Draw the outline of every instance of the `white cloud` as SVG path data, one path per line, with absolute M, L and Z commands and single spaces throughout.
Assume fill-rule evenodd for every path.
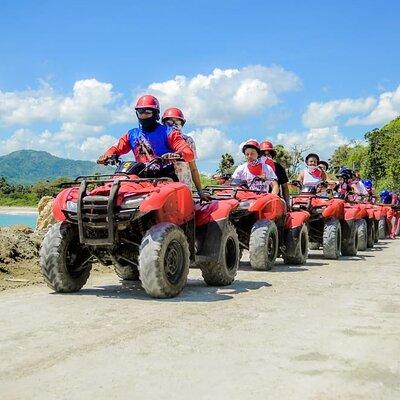
M 355 117 L 351 119 L 347 122 L 347 125 L 375 125 L 384 124 L 395 118 L 400 115 L 400 84 L 393 92 L 388 91 L 383 93 L 379 96 L 379 100 L 377 104 L 373 109 L 367 116 L 363 117 Z
M 200 161 L 215 161 L 219 160 L 222 154 L 227 153 L 235 154 L 237 150 L 238 145 L 231 139 L 229 139 L 225 133 L 215 128 L 207 127 L 208 128 L 199 129 L 189 132 L 188 135 L 192 137 L 196 144 L 196 148 L 197 156 Z
M 313 128 L 305 132 L 298 132 L 278 133 L 273 141 L 274 144 L 281 144 L 288 148 L 289 148 L 295 145 L 301 146 L 309 149 L 309 152 L 315 152 L 320 155 L 321 158 L 326 159 L 329 157 L 338 146 L 348 143 L 348 141 L 340 132 L 337 126 L 330 126 L 332 127 L 317 128 Z
M 104 83 L 93 78 L 76 81 L 73 87 L 73 92 L 71 96 L 64 96 L 57 94 L 49 84 L 41 82 L 40 89 L 16 92 L 0 92 L 0 125 L 7 126 L 26 126 L 38 122 L 55 122 L 92 125 L 98 126 L 129 121 L 129 112 L 134 119 L 134 114 L 127 104 L 120 105 L 116 102 L 121 98 L 121 95 L 113 92 L 113 87 L 111 83 Z
M 256 115 L 266 109 L 275 105 L 280 101 L 278 95 L 284 92 L 296 90 L 300 87 L 300 79 L 293 73 L 278 66 L 266 67 L 258 65 L 245 67 L 241 69 L 230 69 L 222 70 L 217 68 L 209 75 L 198 75 L 193 77 L 177 76 L 173 79 L 163 82 L 153 83 L 145 90 L 158 97 L 163 108 L 177 106 L 182 108 L 189 122 L 202 126 L 215 126 L 230 122 L 248 116 Z
M 78 137 L 66 140 L 61 140 L 62 132 L 52 133 L 47 130 L 39 134 L 36 134 L 27 129 L 17 129 L 9 139 L 0 140 L 0 155 L 23 149 L 29 149 L 45 151 L 62 158 L 89 160 L 96 160 L 100 154 L 104 153 L 104 151 L 112 145 L 117 142 L 117 138 L 110 135 L 92 136 L 87 137 L 83 140 Z
M 47 84 L 42 82 L 40 88 L 36 90 L 29 90 L 17 92 L 6 92 L 0 91 L 0 125 L 27 125 L 35 122 L 42 121 L 48 122 L 57 118 L 59 114 L 59 109 L 61 101 L 61 97 L 55 94 L 53 89 Z
M 325 102 L 313 102 L 309 104 L 306 111 L 302 117 L 303 124 L 308 128 L 319 128 L 334 125 L 340 116 L 352 114 L 363 113 L 370 111 L 376 105 L 376 100 L 372 97 L 366 97 L 368 98 L 351 99 L 349 98 L 336 100 Z
M 95 79 L 87 79 L 85 80 L 80 80 L 75 82 L 73 89 L 73 96 L 64 99 L 60 106 L 60 116 L 61 120 L 67 122 L 92 124 L 97 125 L 110 122 L 111 112 L 108 107 L 114 103 L 120 96 L 112 92 L 113 84 L 100 82 Z

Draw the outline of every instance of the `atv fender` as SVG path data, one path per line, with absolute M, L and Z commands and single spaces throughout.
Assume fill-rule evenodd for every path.
M 360 208 L 352 206 L 347 206 L 349 207 L 345 207 L 345 220 L 347 221 L 351 221 L 360 219 L 364 218 L 361 216 L 364 214 Z
M 139 210 L 143 213 L 155 212 L 157 223 L 166 222 L 170 222 L 179 226 L 191 220 L 194 216 L 194 205 L 191 192 L 188 186 L 182 183 L 174 182 L 162 187 L 157 191 L 152 192 L 140 205 Z
M 71 187 L 63 190 L 57 195 L 53 203 L 52 213 L 55 220 L 59 222 L 66 220 L 66 216 L 62 210 L 66 208 L 66 202 L 72 200 L 77 201 L 78 194 L 79 190 L 79 187 Z
M 270 194 L 261 197 L 254 202 L 249 208 L 249 212 L 254 212 L 258 213 L 258 220 L 275 220 L 281 218 L 285 214 L 286 210 L 286 203 L 278 196 L 274 194 Z
M 339 199 L 333 199 L 328 202 L 328 206 L 324 209 L 322 214 L 324 218 L 329 219 L 333 218 L 336 219 L 343 220 L 345 212 L 344 205 L 345 204 L 343 200 Z
M 310 214 L 306 211 L 291 211 L 293 212 L 289 212 L 286 216 L 284 227 L 285 230 L 290 229 L 301 227 L 310 217 Z
M 221 239 L 224 231 L 229 221 L 229 218 L 224 218 L 217 221 L 212 221 L 202 226 L 196 230 L 196 246 L 197 250 L 196 257 L 196 261 L 205 262 L 219 259 L 220 255 Z
M 228 218 L 228 217 L 232 210 L 238 206 L 239 202 L 234 199 L 229 199 L 227 200 L 219 200 L 221 201 L 214 200 L 209 203 L 201 204 L 196 204 L 195 209 L 195 215 L 196 227 L 202 226 L 211 222 L 217 221 Z

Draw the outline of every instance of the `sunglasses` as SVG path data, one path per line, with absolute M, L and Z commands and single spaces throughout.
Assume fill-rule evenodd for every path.
M 151 115 L 153 114 L 153 110 L 151 109 L 136 109 L 137 114 L 142 115 L 144 114 Z

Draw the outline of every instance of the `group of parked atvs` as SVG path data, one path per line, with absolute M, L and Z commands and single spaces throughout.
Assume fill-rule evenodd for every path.
M 116 157 L 112 161 L 118 166 L 114 175 L 80 176 L 59 193 L 54 202 L 53 215 L 58 222 L 49 229 L 43 241 L 40 252 L 41 270 L 48 285 L 57 292 L 72 292 L 80 290 L 86 283 L 94 261 L 113 267 L 120 278 L 126 280 L 140 280 L 145 291 L 152 297 L 165 298 L 177 296 L 186 284 L 190 266 L 200 268 L 206 284 L 216 286 L 230 285 L 234 281 L 243 250 L 249 250 L 250 266 L 256 270 L 270 270 L 279 256 L 287 264 L 306 264 L 309 249 L 321 248 L 326 259 L 337 259 L 341 256 L 354 256 L 360 251 L 372 248 L 377 241 L 386 237 L 389 218 L 400 211 L 391 206 L 349 202 L 345 199 L 320 197 L 314 188 L 303 187 L 298 195 L 292 196 L 290 211 L 282 199 L 276 195 L 248 189 L 244 182 L 233 182 L 229 185 L 207 186 L 212 200 L 202 204 L 188 186 L 165 177 L 157 177 L 157 171 L 162 171 L 164 160 L 158 158 L 145 165 L 132 162 L 123 162 Z

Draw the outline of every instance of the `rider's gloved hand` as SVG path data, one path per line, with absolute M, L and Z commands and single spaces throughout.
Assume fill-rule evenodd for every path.
M 104 154 L 100 156 L 97 160 L 97 164 L 104 164 L 104 166 L 107 162 L 109 157 L 108 155 L 104 155 Z
M 212 199 L 210 194 L 209 193 L 202 190 L 198 190 L 197 192 L 200 198 L 200 201 L 203 202 L 210 202 Z
M 163 155 L 162 154 L 162 158 L 165 160 L 177 160 L 181 158 L 181 155 L 178 153 L 167 153 Z

